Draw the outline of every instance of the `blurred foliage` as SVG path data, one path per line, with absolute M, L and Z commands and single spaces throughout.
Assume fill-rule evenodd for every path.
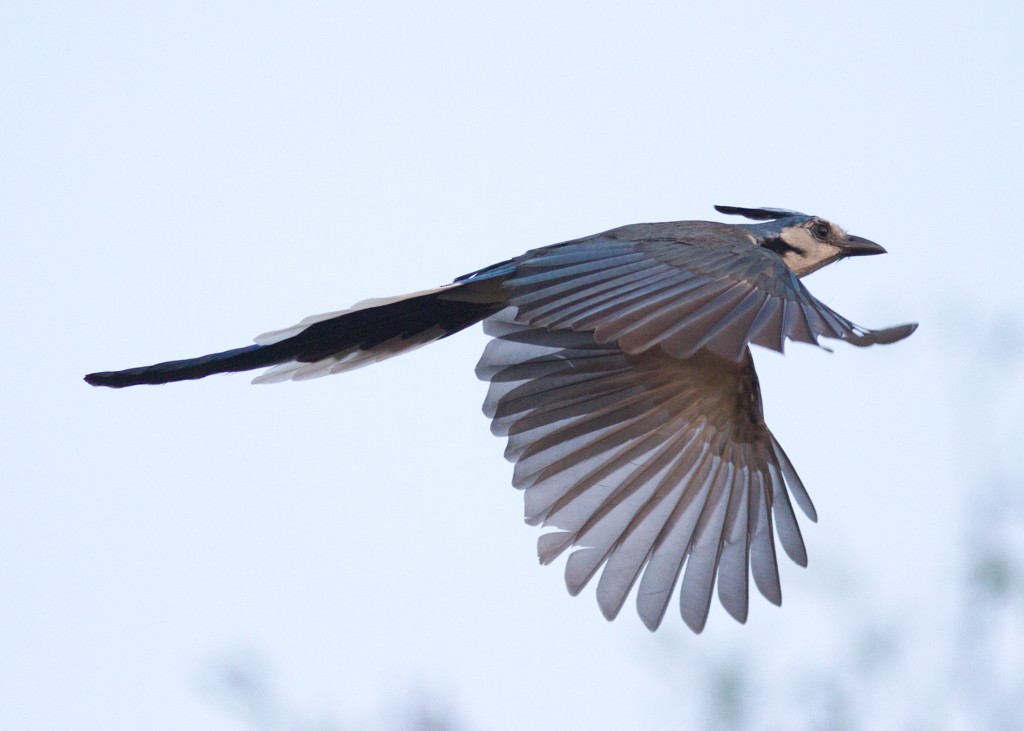
M 217 705 L 240 722 L 243 727 L 259 731 L 459 731 L 465 727 L 458 722 L 443 699 L 419 689 L 412 689 L 389 700 L 384 708 L 379 709 L 375 717 L 360 719 L 337 719 L 329 712 L 304 709 L 284 698 L 270 663 L 256 651 L 247 650 L 236 652 L 214 664 L 210 675 L 202 684 L 207 696 Z

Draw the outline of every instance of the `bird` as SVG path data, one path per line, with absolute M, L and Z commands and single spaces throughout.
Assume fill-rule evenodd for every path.
M 806 567 L 808 557 L 792 503 L 816 523 L 816 510 L 794 466 L 766 424 L 751 344 L 783 353 L 787 340 L 821 346 L 822 337 L 861 346 L 893 343 L 911 335 L 916 322 L 872 331 L 855 324 L 816 299 L 801 282 L 803 276 L 845 258 L 887 253 L 883 247 L 819 217 L 785 209 L 714 206 L 719 213 L 747 218 L 751 223 L 685 221 L 634 224 L 540 248 L 455 278 L 450 284 L 394 297 L 364 300 L 347 309 L 306 318 L 294 326 L 259 336 L 252 345 L 194 358 L 85 376 L 87 384 L 114 388 L 197 379 L 213 374 L 267 368 L 253 383 L 299 381 L 362 367 L 443 339 L 480 322 L 489 339 L 475 373 L 490 384 L 483 408 L 494 434 L 507 438 L 506 458 L 514 464 L 512 484 L 524 493 L 526 523 L 545 528 L 536 542 L 540 563 L 549 564 L 568 550 L 563 576 L 570 594 L 577 595 L 597 574 L 596 599 L 606 619 L 616 618 L 634 586 L 637 614 L 651 632 L 659 628 L 677 588 L 682 621 L 697 634 L 705 628 L 715 587 L 722 607 L 740 624 L 748 620 L 750 580 L 771 604 L 782 604 L 775 537 L 792 562 Z

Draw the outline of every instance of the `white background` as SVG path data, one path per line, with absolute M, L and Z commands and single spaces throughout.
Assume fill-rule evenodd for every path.
M 0 729 L 27 729 L 732 728 L 1003 728 L 1024 713 L 1024 515 L 1019 460 L 1024 384 L 1021 206 L 1024 120 L 1021 3 L 970 3 L 492 3 L 12 2 L 0 6 L 0 309 L 4 355 L 0 415 Z M 821 522 L 803 525 L 811 566 L 783 565 L 783 608 L 755 598 L 745 627 L 714 604 L 706 632 L 693 636 L 674 613 L 651 635 L 628 606 L 613 624 L 602 619 L 591 592 L 569 598 L 558 567 L 540 568 L 508 465 L 479 408 L 486 389 L 472 374 L 486 338 L 477 329 L 371 369 L 305 383 L 251 387 L 245 374 L 122 392 L 86 387 L 81 375 L 238 347 L 257 334 L 366 298 L 425 288 L 531 248 L 633 222 L 714 218 L 713 204 L 789 207 L 823 216 L 887 247 L 891 255 L 839 264 L 806 280 L 815 295 L 866 327 L 918 320 L 922 328 L 906 342 L 873 349 L 792 347 L 785 357 L 757 351 L 767 419 L 811 490 Z

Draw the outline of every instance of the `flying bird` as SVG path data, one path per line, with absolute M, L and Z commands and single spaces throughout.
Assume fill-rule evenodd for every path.
M 606 618 L 616 617 L 635 583 L 638 615 L 652 632 L 660 625 L 678 583 L 681 617 L 695 633 L 704 629 L 715 585 L 722 605 L 740 623 L 747 619 L 749 577 L 769 602 L 782 603 L 774 535 L 793 562 L 806 567 L 807 556 L 792 502 L 813 522 L 817 514 L 796 470 L 766 425 L 750 344 L 782 352 L 787 340 L 819 345 L 819 337 L 841 340 L 857 346 L 891 343 L 911 335 L 916 323 L 869 331 L 833 311 L 807 291 L 800 278 L 842 258 L 885 253 L 883 248 L 818 217 L 783 209 L 716 206 L 717 211 L 754 220 L 744 224 L 696 221 L 636 224 L 541 248 L 456 278 L 451 284 L 404 295 L 360 302 L 348 309 L 307 318 L 295 326 L 257 337 L 253 345 L 195 358 L 85 376 L 87 383 L 115 388 L 202 378 L 212 374 L 267 368 L 254 383 L 302 380 L 359 368 L 444 338 L 482 321 L 489 340 L 475 373 L 490 384 L 483 408 L 496 434 L 507 438 L 506 458 L 515 463 L 513 485 L 524 491 L 526 522 L 552 528 L 537 539 L 540 561 L 547 565 L 568 549 L 564 580 L 573 596 L 600 572 L 595 595 Z

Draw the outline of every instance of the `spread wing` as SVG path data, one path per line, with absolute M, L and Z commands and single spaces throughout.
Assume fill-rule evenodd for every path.
M 513 485 L 525 491 L 526 521 L 557 529 L 542 535 L 537 543 L 541 562 L 548 563 L 572 546 L 564 574 L 570 593 L 577 594 L 602 567 L 596 595 L 605 617 L 614 619 L 638 578 L 637 610 L 648 629 L 658 628 L 681 572 L 680 612 L 689 626 L 699 633 L 705 624 L 716 578 L 721 602 L 734 618 L 745 622 L 748 605 L 748 567 L 760 592 L 776 605 L 781 599 L 773 536 L 776 529 L 785 552 L 797 563 L 806 566 L 806 554 L 788 493 L 813 521 L 815 511 L 793 467 L 763 421 L 759 388 L 748 349 L 737 364 L 706 351 L 682 361 L 656 349 L 634 354 L 595 341 L 593 333 L 530 327 L 519 323 L 511 307 L 485 321 L 485 331 L 493 336 L 477 368 L 478 377 L 491 382 L 483 411 L 493 419 L 492 432 L 509 437 L 505 456 L 515 463 Z
M 531 252 L 517 260 L 517 272 L 504 283 L 510 292 L 509 303 L 517 307 L 519 322 L 538 327 L 593 332 L 598 343 L 616 342 L 626 353 L 641 353 L 657 345 L 678 358 L 687 359 L 704 347 L 731 361 L 740 362 L 750 342 L 782 352 L 786 339 L 817 344 L 819 337 L 840 339 L 858 346 L 893 342 L 909 335 L 917 326 L 905 325 L 874 331 L 858 326 L 817 300 L 774 252 L 752 244 L 752 240 L 733 227 L 723 226 L 710 230 L 696 229 L 690 237 L 638 238 L 635 230 L 619 239 L 616 232 Z

